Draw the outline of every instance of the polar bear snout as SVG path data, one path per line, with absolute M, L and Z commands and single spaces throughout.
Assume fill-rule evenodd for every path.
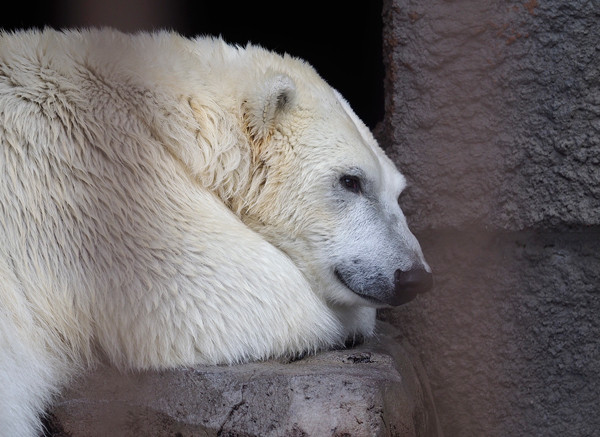
M 377 307 L 388 305 L 397 306 L 410 302 L 418 295 L 430 291 L 434 284 L 433 275 L 421 263 L 408 270 L 396 269 L 391 278 L 383 273 L 380 269 L 368 264 L 354 260 L 354 262 L 341 264 L 334 269 L 334 273 L 338 280 L 349 290 Z
M 419 294 L 429 291 L 433 286 L 433 274 L 420 267 L 418 268 L 414 268 L 407 271 L 403 271 L 399 269 L 395 271 L 394 278 L 394 294 L 389 303 L 394 306 L 402 305 L 414 299 Z

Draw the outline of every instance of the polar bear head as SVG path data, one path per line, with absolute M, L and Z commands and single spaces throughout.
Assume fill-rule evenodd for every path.
M 432 286 L 432 275 L 416 239 L 410 231 L 397 199 L 405 187 L 405 179 L 385 155 L 368 129 L 358 118 L 340 94 L 324 82 L 311 67 L 298 60 L 285 58 L 278 71 L 264 72 L 258 86 L 250 86 L 244 99 L 242 113 L 252 150 L 253 170 L 241 215 L 245 223 L 287 254 L 303 272 L 317 293 L 330 303 L 338 305 L 364 305 L 377 307 L 403 304 Z

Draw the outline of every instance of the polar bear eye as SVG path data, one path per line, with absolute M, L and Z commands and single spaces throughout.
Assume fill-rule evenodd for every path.
M 343 187 L 349 191 L 359 194 L 362 191 L 360 179 L 358 177 L 349 175 L 345 175 L 340 178 L 340 181 Z

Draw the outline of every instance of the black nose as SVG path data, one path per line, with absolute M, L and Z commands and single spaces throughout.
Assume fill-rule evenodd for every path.
M 395 275 L 395 288 L 394 297 L 392 301 L 392 305 L 400 305 L 408 302 L 414 299 L 419 294 L 429 291 L 433 285 L 433 275 L 422 268 L 417 268 L 406 271 L 396 270 Z

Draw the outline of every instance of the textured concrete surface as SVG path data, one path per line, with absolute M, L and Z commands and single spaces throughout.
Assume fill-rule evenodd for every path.
M 398 146 L 391 151 L 415 187 L 404 199 L 418 228 L 464 227 L 473 224 L 515 230 L 563 225 L 600 225 L 600 47 L 600 3 L 585 1 L 523 1 L 477 0 L 422 2 L 411 0 L 387 0 L 384 9 L 384 59 L 386 63 L 386 142 Z
M 598 410 L 598 394 L 600 390 L 600 263 L 600 233 L 571 233 L 560 236 L 552 233 L 477 233 L 433 232 L 420 237 L 436 276 L 436 290 L 406 306 L 380 315 L 398 326 L 419 353 L 429 376 L 442 427 L 447 436 L 597 436 L 600 425 Z
M 326 352 L 289 363 L 273 361 L 233 366 L 201 367 L 160 372 L 147 372 L 123 375 L 109 368 L 101 368 L 73 386 L 54 407 L 51 418 L 52 436 L 65 436 L 213 436 L 441 436 L 425 373 L 408 345 L 402 345 L 402 340 L 392 328 L 382 323 L 379 338 L 352 349 Z
M 445 435 L 599 436 L 598 394 L 600 390 L 600 110 L 600 3 L 585 1 L 505 1 L 479 0 L 424 2 L 413 0 L 385 0 L 384 5 L 384 60 L 386 64 L 386 118 L 379 130 L 379 138 L 409 179 L 410 188 L 400 201 L 437 277 L 434 292 L 394 311 L 382 311 L 381 316 L 400 328 L 419 353 L 429 376 Z

